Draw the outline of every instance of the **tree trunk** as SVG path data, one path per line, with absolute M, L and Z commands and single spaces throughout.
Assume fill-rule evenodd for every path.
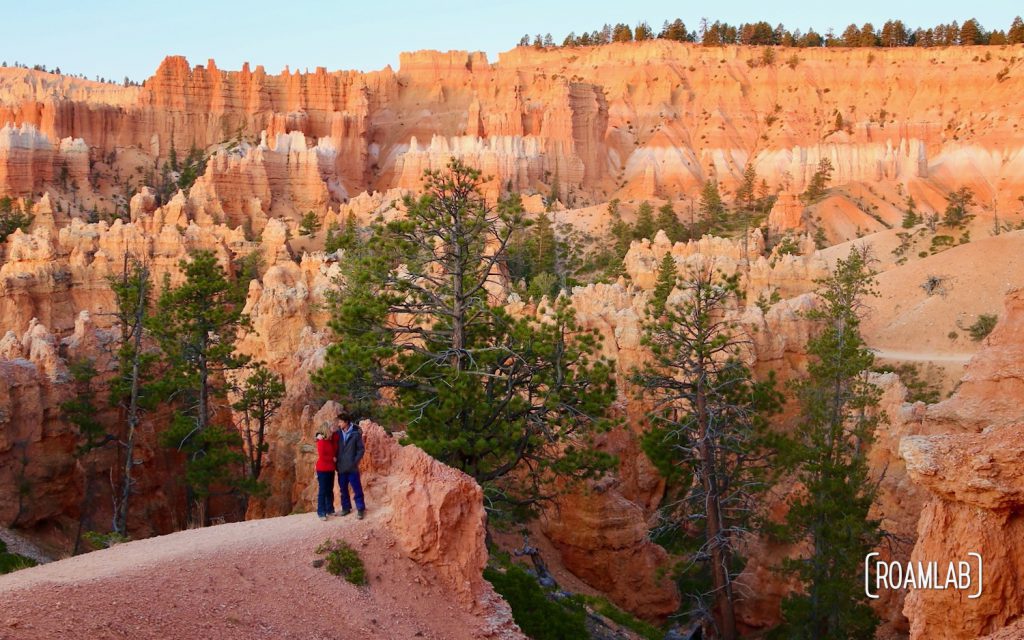
M 698 435 L 700 444 L 702 485 L 705 493 L 707 520 L 706 539 L 710 547 L 711 557 L 711 569 L 714 592 L 714 608 L 717 626 L 722 640 L 735 640 L 737 636 L 731 584 L 728 565 L 731 558 L 727 547 L 723 546 L 721 538 L 723 526 L 719 498 L 719 491 L 713 450 L 710 443 L 708 408 L 705 392 L 698 387 L 696 398 L 696 407 L 698 418 Z
M 136 306 L 133 330 L 134 334 L 134 349 L 132 359 L 132 366 L 130 398 L 128 417 L 128 432 L 126 436 L 124 474 L 120 500 L 115 511 L 113 528 L 116 533 L 127 536 L 127 516 L 131 491 L 135 435 L 139 420 L 138 400 L 140 389 L 140 362 L 142 342 L 142 326 L 146 297 L 145 289 L 148 282 L 148 271 L 142 269 L 139 273 L 139 295 Z

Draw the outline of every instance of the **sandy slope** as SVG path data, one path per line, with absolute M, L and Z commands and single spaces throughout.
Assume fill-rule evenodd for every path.
M 474 614 L 452 603 L 434 572 L 403 556 L 389 533 L 379 523 L 383 512 L 371 512 L 361 523 L 352 516 L 320 522 L 313 513 L 222 525 L 137 541 L 0 577 L 0 638 L 221 638 L 332 638 L 486 638 L 487 606 Z M 311 565 L 317 544 L 331 537 L 344 538 L 360 551 L 370 578 L 369 587 L 358 588 Z

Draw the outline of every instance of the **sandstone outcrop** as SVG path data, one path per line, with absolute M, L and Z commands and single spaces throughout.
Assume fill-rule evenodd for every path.
M 968 552 L 980 552 L 984 561 L 984 590 L 981 598 L 969 599 L 957 590 L 914 590 L 907 596 L 904 612 L 910 621 L 910 638 L 972 638 L 994 633 L 1017 619 L 1024 610 L 1024 597 L 1018 577 L 1024 569 L 1024 533 L 1021 516 L 1024 511 L 1024 472 L 1019 462 L 1024 454 L 1024 412 L 1020 404 L 1022 377 L 1020 357 L 1024 342 L 1024 292 L 1016 290 L 1007 297 L 1005 315 L 986 341 L 985 347 L 969 364 L 963 383 L 951 399 L 930 408 L 924 419 L 934 417 L 940 434 L 903 437 L 899 452 L 913 481 L 928 491 L 929 498 L 917 526 L 917 541 L 911 559 L 916 562 L 968 560 Z
M 715 178 L 725 189 L 734 189 L 749 163 L 774 192 L 801 193 L 823 157 L 834 166 L 833 183 L 879 184 L 898 201 L 894 186 L 913 196 L 924 209 L 942 209 L 942 195 L 960 185 L 972 186 L 979 202 L 995 202 L 1006 212 L 1016 207 L 1021 153 L 1014 128 L 1019 78 L 1013 73 L 999 81 L 995 76 L 1010 58 L 1001 50 L 974 63 L 972 48 L 933 49 L 897 48 L 870 52 L 800 49 L 791 65 L 750 64 L 760 50 L 738 47 L 721 50 L 657 40 L 606 46 L 544 50 L 517 47 L 490 64 L 482 53 L 420 51 L 401 55 L 399 71 L 269 73 L 261 66 L 224 72 L 213 62 L 192 66 L 182 57 L 168 57 L 143 87 L 118 87 L 18 69 L 0 71 L 0 126 L 34 127 L 55 151 L 68 138 L 80 139 L 99 155 L 137 153 L 162 162 L 174 148 L 181 155 L 193 145 L 216 154 L 201 189 L 204 198 L 225 199 L 224 214 L 232 218 L 278 207 L 294 212 L 366 191 L 418 186 L 423 169 L 440 167 L 453 154 L 473 163 L 495 178 L 490 189 L 547 190 L 552 183 L 594 203 L 612 197 L 695 196 L 702 182 Z M 38 191 L 34 167 L 19 150 L 0 163 L 0 181 Z M 782 197 L 773 224 L 792 229 L 795 209 Z M 941 95 L 957 94 L 958 112 L 945 113 Z M 305 144 L 281 150 L 276 141 L 298 134 Z M 84 156 L 70 149 L 74 172 Z M 844 127 L 835 129 L 835 114 L 840 112 Z

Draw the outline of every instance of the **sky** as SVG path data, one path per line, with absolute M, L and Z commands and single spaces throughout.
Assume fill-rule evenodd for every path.
M 513 48 L 523 34 L 551 33 L 559 44 L 567 32 L 591 31 L 606 23 L 646 21 L 657 31 L 665 19 L 681 18 L 693 30 L 703 16 L 735 24 L 760 20 L 806 31 L 810 26 L 822 33 L 831 26 L 839 32 L 849 23 L 871 21 L 877 28 L 888 19 L 901 19 L 910 27 L 976 18 L 986 29 L 1006 29 L 1016 13 L 1010 1 L 968 3 L 939 0 L 909 2 L 874 0 L 792 3 L 767 3 L 751 0 L 721 0 L 711 3 L 632 0 L 569 2 L 553 0 L 518 0 L 352 1 L 256 0 L 137 0 L 130 2 L 107 0 L 51 0 L 45 3 L 22 0 L 0 0 L 0 61 L 60 67 L 63 72 L 141 81 L 150 76 L 166 55 L 185 55 L 192 64 L 204 64 L 212 57 L 220 69 L 238 69 L 246 60 L 275 74 L 285 67 L 372 70 L 397 66 L 399 52 L 425 49 L 485 51 L 493 62 L 499 52 Z

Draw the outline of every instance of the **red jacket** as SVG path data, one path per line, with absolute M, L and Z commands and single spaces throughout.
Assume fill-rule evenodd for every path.
M 316 443 L 318 456 L 315 469 L 319 472 L 335 471 L 336 447 L 332 437 L 325 439 L 319 439 Z

